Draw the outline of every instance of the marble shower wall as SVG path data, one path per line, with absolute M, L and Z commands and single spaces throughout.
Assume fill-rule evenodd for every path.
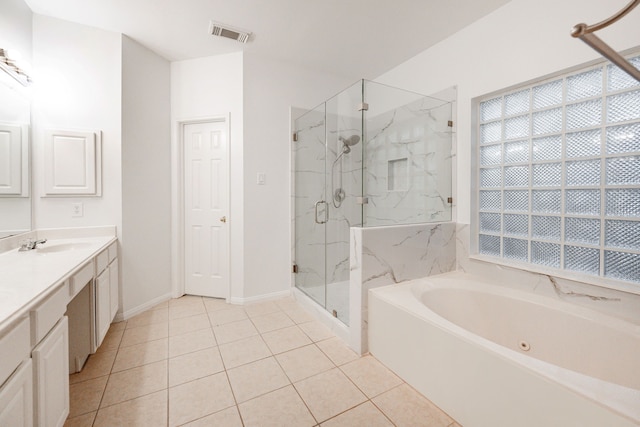
M 456 270 L 456 224 L 451 222 L 440 223 L 368 228 L 352 228 L 351 235 L 350 267 L 351 271 L 350 290 L 350 304 L 352 347 L 364 354 L 368 349 L 368 290 L 378 287 Z
M 367 112 L 366 119 L 365 174 L 365 193 L 370 202 L 365 207 L 365 223 L 367 227 L 374 226 L 451 221 L 451 206 L 446 199 L 452 196 L 452 128 L 448 126 L 452 118 L 451 104 L 428 97 L 421 97 L 410 102 L 373 115 Z M 415 98 L 416 94 L 410 94 L 411 98 Z M 377 101 L 371 100 L 370 105 Z
M 471 252 L 470 247 L 471 227 L 467 224 L 457 224 L 456 237 L 456 246 L 457 270 L 484 277 L 491 277 L 496 284 L 519 289 L 595 310 L 616 317 L 622 317 L 640 326 L 640 295 L 605 288 L 575 280 L 570 280 L 553 276 L 552 270 L 547 274 L 523 270 L 470 257 Z
M 357 111 L 357 103 L 349 99 L 343 99 L 339 96 L 334 100 L 327 101 L 327 139 L 326 192 L 325 196 L 329 206 L 329 220 L 326 226 L 326 241 L 327 245 L 326 258 L 327 283 L 336 283 L 349 281 L 349 248 L 350 228 L 362 226 L 362 205 L 357 203 L 357 197 L 362 196 L 362 142 L 350 147 L 350 152 L 344 154 L 336 161 L 343 149 L 344 145 L 340 137 L 347 139 L 353 135 L 361 138 L 361 115 Z M 335 191 L 342 187 L 346 197 L 341 203 L 333 198 Z M 348 294 L 345 290 L 344 297 L 346 298 Z

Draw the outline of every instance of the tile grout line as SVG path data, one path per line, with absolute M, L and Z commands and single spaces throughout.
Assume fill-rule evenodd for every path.
M 220 359 L 223 367 L 225 376 L 235 404 L 235 407 L 243 427 L 245 426 L 244 419 L 243 421 L 242 415 L 239 409 L 238 402 L 229 377 L 227 367 L 221 352 L 218 345 L 218 351 L 220 355 Z M 211 327 L 215 339 L 215 331 L 213 331 L 213 326 Z M 207 416 L 217 413 L 215 411 L 214 413 L 206 415 Z M 211 324 L 211 317 L 207 314 L 209 318 Z
M 278 365 L 289 381 L 291 386 L 292 386 L 296 393 L 307 409 L 309 413 L 316 422 L 316 426 L 317 425 L 319 424 L 318 420 L 309 407 L 307 403 L 301 395 L 295 384 L 291 379 L 280 363 L 280 362 L 274 355 L 273 357 Z M 302 346 L 304 347 L 299 347 L 297 348 L 302 348 L 307 346 Z M 292 351 L 297 349 L 292 349 L 294 350 L 289 350 Z M 332 360 L 331 363 L 333 363 Z M 325 372 L 327 371 L 322 371 Z M 301 381 L 303 380 L 298 380 Z
M 314 377 L 325 373 L 333 369 L 337 369 L 347 377 L 353 384 L 353 382 L 332 359 L 328 357 L 316 343 L 325 340 L 320 340 L 316 341 L 308 334 L 292 319 L 291 319 L 294 323 L 308 338 L 311 342 L 310 344 L 288 350 L 291 351 L 313 345 L 324 354 L 331 363 L 332 363 L 333 367 L 305 378 L 298 380 L 300 382 Z M 321 423 L 318 419 L 313 413 L 309 407 L 307 403 L 301 395 L 295 384 L 288 375 L 274 354 L 273 356 L 276 361 L 285 375 L 289 379 L 290 383 L 293 387 L 299 397 L 309 412 L 316 422 L 316 426 L 320 426 Z M 366 402 L 366 400 L 360 403 L 341 412 L 321 422 L 323 423 L 342 414 L 359 406 Z M 354 386 L 361 392 L 363 396 L 369 400 L 367 395 L 354 384 Z M 302 323 L 309 323 L 314 322 L 312 321 Z M 329 337 L 328 340 L 334 337 Z M 287 352 L 282 352 L 282 354 Z
M 110 372 L 108 380 L 103 391 L 103 393 L 97 410 L 95 419 L 97 419 L 98 413 L 101 409 L 111 407 L 121 403 L 123 403 L 134 400 L 138 398 L 162 391 L 162 389 L 158 390 L 148 393 L 129 399 L 109 405 L 103 407 L 102 404 L 107 389 L 112 376 L 114 372 Z M 148 365 L 148 364 L 161 362 L 163 360 L 152 362 L 125 370 L 116 372 L 115 373 L 125 372 L 129 370 Z M 167 379 L 166 386 L 164 390 L 167 390 L 167 401 L 168 399 L 168 368 L 169 370 L 168 362 L 167 358 Z M 121 348 L 119 345 L 116 355 L 116 359 Z M 115 358 L 113 364 L 115 366 Z M 168 323 L 167 325 L 167 332 L 168 330 Z M 111 369 L 113 371 L 113 365 Z M 168 400 L 167 403 L 168 406 Z
M 235 395 L 229 376 L 229 369 L 234 369 L 272 357 L 276 362 L 282 372 L 288 380 L 288 384 L 253 397 L 241 403 L 246 403 L 260 398 L 266 395 L 283 389 L 289 386 L 293 386 L 297 396 L 303 403 L 305 407 L 316 423 L 314 426 L 318 427 L 322 424 L 311 411 L 307 403 L 302 397 L 295 384 L 284 369 L 277 357 L 286 353 L 312 346 L 328 359 L 332 367 L 315 374 L 298 380 L 298 382 L 303 381 L 337 368 L 340 373 L 345 376 L 366 399 L 366 400 L 346 409 L 321 422 L 323 423 L 333 419 L 369 402 L 394 426 L 396 425 L 383 410 L 376 405 L 373 399 L 383 394 L 407 384 L 414 392 L 418 392 L 406 382 L 400 378 L 401 383 L 377 394 L 375 396 L 369 397 L 342 368 L 346 365 L 362 358 L 361 356 L 354 360 L 343 363 L 339 365 L 318 345 L 318 343 L 335 338 L 333 334 L 329 337 L 316 341 L 299 326 L 302 324 L 315 322 L 312 320 L 306 322 L 298 323 L 286 313 L 284 309 L 277 304 L 278 310 L 268 313 L 252 316 L 247 315 L 247 319 L 242 319 L 215 326 L 222 326 L 249 320 L 251 324 L 258 334 L 220 344 L 217 339 L 211 315 L 211 311 L 207 310 L 205 304 L 205 312 L 177 318 L 166 320 L 167 334 L 169 333 L 170 325 L 171 321 L 183 319 L 203 314 L 207 315 L 209 327 L 212 333 L 215 343 L 212 347 L 207 347 L 182 354 L 172 357 L 170 355 L 170 342 L 171 336 L 167 335 L 167 355 L 166 359 L 146 363 L 116 372 L 112 371 L 122 350 L 137 345 L 145 345 L 151 342 L 163 340 L 164 338 L 156 339 L 122 347 L 122 343 L 126 330 L 135 329 L 136 327 L 128 328 L 126 324 L 122 330 L 122 334 L 117 342 L 116 353 L 109 369 L 109 373 L 105 375 L 81 381 L 73 384 L 79 384 L 102 377 L 107 376 L 107 381 L 101 395 L 98 407 L 95 411 L 93 418 L 91 425 L 95 425 L 100 411 L 105 408 L 132 401 L 148 395 L 162 391 L 166 391 L 166 403 L 167 407 L 166 416 L 166 423 L 169 424 L 170 400 L 169 395 L 170 389 L 208 377 L 220 374 L 222 371 L 184 382 L 170 387 L 169 384 L 169 362 L 173 359 L 198 352 L 211 349 L 216 348 L 235 404 L 187 422 L 189 423 L 229 409 L 234 407 L 244 427 L 245 423 L 239 407 L 240 404 Z M 166 360 L 167 374 L 165 387 L 163 389 L 154 391 L 103 407 L 102 404 L 111 380 L 112 375 L 148 365 L 153 363 L 157 363 Z M 228 368 L 223 358 L 220 350 L 220 346 L 240 341 L 244 339 L 253 338 L 258 335 L 261 341 L 266 347 L 270 355 L 259 359 L 236 366 L 232 368 Z M 263 335 L 281 330 L 295 326 L 312 342 L 283 351 L 276 354 L 271 350 Z M 284 313 L 289 320 L 293 321 L 293 325 L 286 326 L 263 332 L 259 331 L 253 318 L 277 313 Z M 201 328 L 192 331 L 188 331 L 174 336 L 174 337 L 204 330 L 208 328 Z M 446 413 L 440 409 L 452 422 L 447 426 L 450 427 L 456 425 L 456 421 Z M 88 415 L 94 411 L 90 411 L 85 413 L 77 415 L 74 418 Z M 165 322 L 152 323 L 156 325 Z M 201 296 L 200 301 L 204 302 Z M 150 325 L 141 325 L 141 327 Z
M 368 399 L 358 404 L 339 413 L 325 420 L 318 424 L 319 425 L 326 422 L 336 418 L 352 410 L 369 402 L 373 404 L 375 408 L 379 410 L 382 415 L 390 422 L 392 426 L 396 427 L 396 424 L 392 421 L 389 418 L 384 412 L 373 403 L 371 399 Z
M 115 372 L 113 370 L 118 355 L 122 349 L 126 349 L 138 345 L 143 345 L 160 340 L 167 339 L 167 346 L 170 336 L 156 340 L 151 340 L 123 347 L 121 346 L 124 334 L 127 329 L 126 325 L 122 330 L 122 334 L 118 342 L 117 348 L 114 350 L 116 354 L 114 358 L 108 373 L 100 376 L 75 383 L 76 384 L 80 384 L 85 382 L 107 376 L 107 381 L 104 388 L 97 408 L 86 413 L 78 414 L 75 418 L 95 412 L 92 423 L 92 425 L 95 423 L 98 413 L 101 409 L 110 407 L 127 402 L 165 390 L 167 391 L 167 423 L 169 420 L 168 416 L 169 406 L 169 391 L 168 378 L 169 360 L 173 359 L 167 355 L 167 358 L 152 362 L 146 363 L 123 370 Z M 167 383 L 164 389 L 158 390 L 115 403 L 111 405 L 103 406 L 102 405 L 107 388 L 111 379 L 112 374 L 126 371 L 162 361 L 167 359 Z M 193 316 L 191 316 L 186 316 L 174 319 L 169 319 L 155 323 L 151 323 L 155 325 L 167 322 L 166 323 L 168 333 L 170 320 L 184 319 Z M 215 341 L 215 333 L 212 326 L 208 326 L 211 330 Z M 195 331 L 190 331 L 183 334 L 174 335 L 176 336 L 183 335 L 192 332 L 197 332 Z M 192 352 L 184 353 L 189 354 L 205 349 L 200 349 Z M 234 401 L 237 408 L 237 401 L 234 394 Z M 192 380 L 178 385 L 180 385 L 195 381 L 196 380 Z M 221 357 L 225 373 L 227 372 Z M 216 347 L 219 345 L 215 345 L 212 347 L 207 347 L 206 349 Z M 182 354 L 174 357 L 179 357 L 185 354 Z M 227 381 L 230 382 L 227 374 Z M 140 325 L 141 327 L 150 325 Z M 203 330 L 207 328 L 203 328 L 198 330 Z M 130 329 L 134 329 L 137 327 L 129 328 Z M 204 314 L 208 314 L 206 310 Z M 233 390 L 230 388 L 233 395 Z M 169 352 L 168 348 L 166 352 Z M 194 316 L 200 314 L 195 314 Z
M 307 402 L 303 399 L 295 385 L 282 366 L 278 360 L 275 354 L 273 353 L 264 339 L 261 332 L 258 331 L 260 337 L 267 347 L 272 354 L 271 357 L 273 357 L 275 361 L 278 365 L 281 370 L 289 381 L 288 385 L 280 388 L 288 387 L 287 386 L 291 385 L 311 416 L 316 422 L 317 426 L 319 423 L 316 417 L 308 406 Z M 256 329 L 257 330 L 256 326 L 252 319 L 250 320 Z M 286 317 L 289 318 L 286 313 L 285 314 Z M 313 345 L 313 340 L 311 340 L 311 341 Z M 269 393 L 265 393 L 264 395 Z
M 120 338 L 116 352 L 116 357 L 115 355 L 114 360 L 108 375 L 107 381 L 105 385 L 101 395 L 100 400 L 96 409 L 96 413 L 92 425 L 96 422 L 100 410 L 102 405 L 102 402 L 106 393 L 108 387 L 111 380 L 111 376 L 113 368 L 116 359 L 121 347 L 122 340 L 124 337 L 124 330 Z M 126 324 L 125 326 L 125 332 L 126 330 Z

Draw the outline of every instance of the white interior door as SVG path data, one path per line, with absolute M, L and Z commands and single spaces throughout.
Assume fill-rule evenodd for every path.
M 184 169 L 185 173 L 184 185 L 185 207 L 185 294 L 227 298 L 229 289 L 228 216 L 228 139 L 226 133 L 226 123 L 222 121 L 187 124 L 183 126 L 184 157 L 185 161 Z

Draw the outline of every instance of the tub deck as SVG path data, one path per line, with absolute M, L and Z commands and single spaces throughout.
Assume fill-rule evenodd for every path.
M 465 426 L 531 426 L 554 425 L 607 426 L 640 426 L 640 390 L 582 374 L 535 358 L 489 340 L 435 313 L 439 311 L 461 322 L 450 310 L 456 310 L 456 303 L 444 308 L 442 301 L 433 311 L 422 302 L 428 289 L 445 289 L 460 288 L 459 283 L 472 284 L 479 290 L 486 284 L 465 273 L 449 273 L 441 275 L 371 290 L 369 294 L 369 336 L 371 353 L 436 404 Z M 629 324 L 625 332 L 636 333 L 635 337 L 640 339 L 637 326 Z M 509 325 L 510 319 L 494 313 L 502 325 Z M 518 302 L 529 295 L 506 295 Z M 535 304 L 543 303 L 546 298 L 535 296 Z M 465 318 L 465 310 L 459 310 L 457 316 Z M 627 373 L 630 377 L 638 374 L 637 369 Z

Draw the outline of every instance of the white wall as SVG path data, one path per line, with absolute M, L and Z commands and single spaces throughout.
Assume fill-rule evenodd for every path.
M 177 123 L 182 120 L 188 120 L 224 114 L 230 114 L 230 207 L 229 218 L 230 222 L 231 298 L 242 298 L 244 291 L 243 204 L 243 99 L 242 95 L 243 63 L 242 52 L 171 63 L 171 116 L 172 138 L 172 158 L 176 159 L 179 153 L 177 127 Z M 178 189 L 177 173 L 174 169 L 172 181 L 172 192 L 175 196 Z M 177 270 L 173 270 L 173 281 L 180 281 Z M 178 212 L 173 211 L 173 226 L 177 227 L 176 221 Z M 176 266 L 177 258 L 181 255 L 173 252 L 173 265 Z M 173 238 L 178 238 L 174 233 Z M 174 196 L 174 206 L 176 201 Z
M 139 309 L 152 301 L 168 297 L 171 292 L 171 154 L 170 99 L 170 63 L 166 60 L 128 37 L 122 36 L 122 234 L 121 241 L 122 309 L 126 317 L 128 311 Z
M 33 195 L 35 228 L 52 228 L 104 225 L 116 225 L 121 238 L 122 185 L 121 176 L 121 35 L 49 17 L 34 14 L 33 27 L 34 102 L 33 107 Z M 103 189 L 101 197 L 55 197 L 43 198 L 43 131 L 48 128 L 102 131 L 102 175 Z M 72 218 L 71 207 L 73 202 L 82 202 L 84 206 L 84 217 Z
M 280 292 L 288 292 L 290 285 L 290 209 L 289 190 L 290 124 L 289 109 L 293 105 L 311 108 L 345 87 L 352 79 L 330 76 L 241 53 L 223 55 L 171 63 L 171 91 L 173 139 L 173 156 L 177 155 L 177 121 L 230 113 L 231 201 L 230 217 L 231 275 L 231 299 L 240 302 Z M 266 186 L 256 186 L 256 172 L 266 173 Z M 177 184 L 174 176 L 174 191 Z
M 22 0 L 2 0 L 0 3 L 0 48 L 17 50 L 27 62 L 31 62 L 32 56 L 32 12 L 28 5 Z
M 514 85 L 536 79 L 599 58 L 598 54 L 582 42 L 570 36 L 570 30 L 576 24 L 582 22 L 592 24 L 607 18 L 625 4 L 616 5 L 598 0 L 566 0 L 561 2 L 550 0 L 514 0 L 494 12 L 381 76 L 376 81 L 428 94 L 456 85 L 458 89 L 457 116 L 457 190 L 458 206 L 457 217 L 459 222 L 468 224 L 470 220 L 470 197 L 471 115 L 473 98 Z M 636 10 L 617 23 L 597 34 L 618 51 L 640 45 L 640 10 Z
M 244 62 L 244 222 L 245 283 L 244 298 L 249 299 L 289 291 L 291 284 L 291 243 L 290 166 L 289 161 L 291 153 L 290 116 L 290 107 L 295 106 L 311 109 L 356 81 L 354 78 L 322 73 L 245 53 Z M 266 185 L 256 185 L 257 172 L 266 173 Z

